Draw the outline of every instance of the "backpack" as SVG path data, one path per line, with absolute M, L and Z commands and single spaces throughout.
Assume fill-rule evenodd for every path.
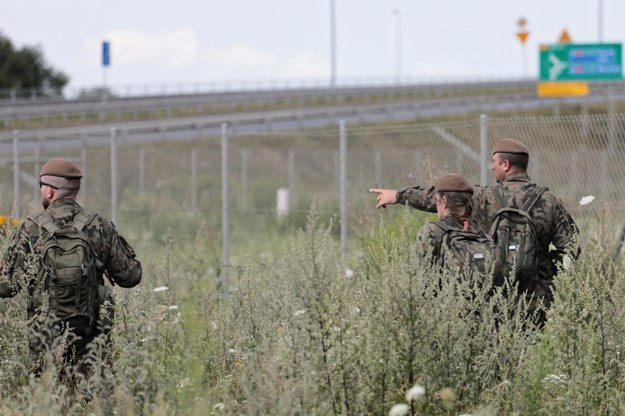
M 531 283 L 538 280 L 538 267 L 539 247 L 536 229 L 529 212 L 542 194 L 547 188 L 537 186 L 525 199 L 523 206 L 519 209 L 508 206 L 501 188 L 492 188 L 500 207 L 491 225 L 489 233 L 495 243 L 495 269 L 494 274 L 496 283 L 501 284 L 515 270 L 514 279 L 519 282 L 521 291 L 532 287 Z
M 451 227 L 440 221 L 436 221 L 432 223 L 436 225 L 443 231 L 441 242 L 440 255 L 442 259 L 446 259 L 453 258 L 461 269 L 465 267 L 468 260 L 468 266 L 470 270 L 483 274 L 488 274 L 490 271 L 490 265 L 493 255 L 493 243 L 490 237 L 481 231 L 473 232 Z
M 40 242 L 41 246 L 40 281 L 41 287 L 48 292 L 49 311 L 60 321 L 72 324 L 87 323 L 91 326 L 95 324 L 97 317 L 97 303 L 98 289 L 96 265 L 96 256 L 83 229 L 96 216 L 80 210 L 75 216 L 73 220 L 59 227 L 48 214 L 43 213 L 35 218 L 35 222 L 44 230 Z

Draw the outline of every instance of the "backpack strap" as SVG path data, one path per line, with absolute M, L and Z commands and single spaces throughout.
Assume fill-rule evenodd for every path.
M 51 234 L 55 232 L 59 227 L 55 224 L 52 218 L 47 213 L 43 212 L 36 217 L 35 216 L 34 221 L 39 227 L 44 228 L 47 232 Z
M 41 227 L 45 229 L 48 233 L 52 233 L 59 229 L 59 228 L 54 222 L 50 215 L 44 212 L 34 218 L 34 222 Z M 80 231 L 94 219 L 96 213 L 89 213 L 86 211 L 79 211 L 75 216 L 73 220 L 74 226 Z
M 432 221 L 431 224 L 435 225 L 439 230 L 440 228 L 441 233 L 436 233 L 437 237 L 441 238 L 445 236 L 444 235 L 449 233 L 452 229 L 452 228 L 446 225 L 443 221 L 438 220 L 436 221 Z
M 536 186 L 533 191 L 530 195 L 525 201 L 521 210 L 527 212 L 532 208 L 539 198 L 547 189 L 547 188 L 540 186 Z M 507 208 L 508 206 L 507 202 L 500 187 L 493 188 L 493 192 L 501 208 Z
M 463 231 L 450 226 L 446 224 L 443 221 L 439 220 L 430 223 L 433 224 L 439 229 L 440 229 L 441 233 L 436 233 L 436 237 L 440 239 L 441 247 L 444 243 L 447 247 L 451 247 L 451 232 L 454 231 L 463 232 Z
M 75 226 L 77 230 L 82 231 L 86 225 L 90 223 L 95 216 L 95 213 L 89 213 L 83 210 L 78 212 L 75 216 L 73 220 Z
M 547 188 L 540 186 L 536 186 L 536 187 L 533 192 L 530 196 L 531 197 L 527 198 L 522 208 L 522 210 L 529 213 L 529 212 L 534 205 L 542 194 L 547 190 Z
M 507 201 L 503 195 L 502 188 L 500 187 L 494 187 L 493 190 L 495 197 L 500 206 L 500 208 L 503 208 L 508 207 Z

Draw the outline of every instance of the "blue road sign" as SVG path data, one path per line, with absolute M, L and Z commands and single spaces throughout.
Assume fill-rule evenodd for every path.
M 107 41 L 103 41 L 102 44 L 102 65 L 105 67 L 110 65 L 110 43 Z

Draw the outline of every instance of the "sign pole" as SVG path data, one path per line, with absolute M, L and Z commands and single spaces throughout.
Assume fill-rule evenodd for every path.
M 522 49 L 522 57 L 523 73 L 525 77 L 529 77 L 528 68 L 528 63 L 526 42 L 529 35 L 529 31 L 527 31 L 525 27 L 527 24 L 527 19 L 522 17 L 516 22 L 519 27 L 519 31 L 515 34 L 519 39 L 521 43 Z
M 106 103 L 108 99 L 107 78 L 107 69 L 110 65 L 110 43 L 107 41 L 102 41 L 102 60 L 103 74 L 102 97 L 102 101 Z

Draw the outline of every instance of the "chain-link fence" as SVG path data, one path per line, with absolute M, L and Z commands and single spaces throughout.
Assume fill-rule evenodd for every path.
M 384 124 L 364 126 L 337 124 L 336 128 L 243 134 L 224 127 L 222 136 L 202 137 L 189 141 L 168 141 L 137 143 L 115 131 L 94 141 L 77 140 L 71 148 L 57 149 L 47 139 L 27 145 L 15 140 L 12 154 L 5 154 L 0 170 L 5 179 L 0 185 L 4 214 L 14 213 L 23 217 L 40 209 L 37 175 L 40 164 L 53 155 L 74 159 L 84 167 L 85 177 L 80 197 L 81 204 L 123 223 L 145 223 L 156 229 L 167 218 L 184 218 L 179 224 L 187 224 L 189 232 L 197 231 L 197 222 L 201 220 L 211 225 L 215 240 L 231 245 L 244 244 L 252 232 L 261 235 L 271 229 L 288 224 L 303 225 L 312 205 L 320 215 L 335 218 L 343 240 L 369 232 L 379 213 L 375 211 L 375 196 L 367 192 L 370 187 L 398 188 L 415 184 L 429 184 L 439 175 L 452 171 L 460 172 L 476 183 L 495 184 L 489 172 L 492 146 L 498 138 L 513 137 L 526 143 L 531 150 L 530 176 L 560 196 L 580 226 L 586 226 L 599 217 L 613 222 L 612 231 L 620 228 L 625 199 L 622 184 L 625 173 L 625 114 L 608 114 L 597 116 L 498 118 L 483 117 L 452 122 Z M 577 202 L 587 194 L 597 197 L 591 209 Z

